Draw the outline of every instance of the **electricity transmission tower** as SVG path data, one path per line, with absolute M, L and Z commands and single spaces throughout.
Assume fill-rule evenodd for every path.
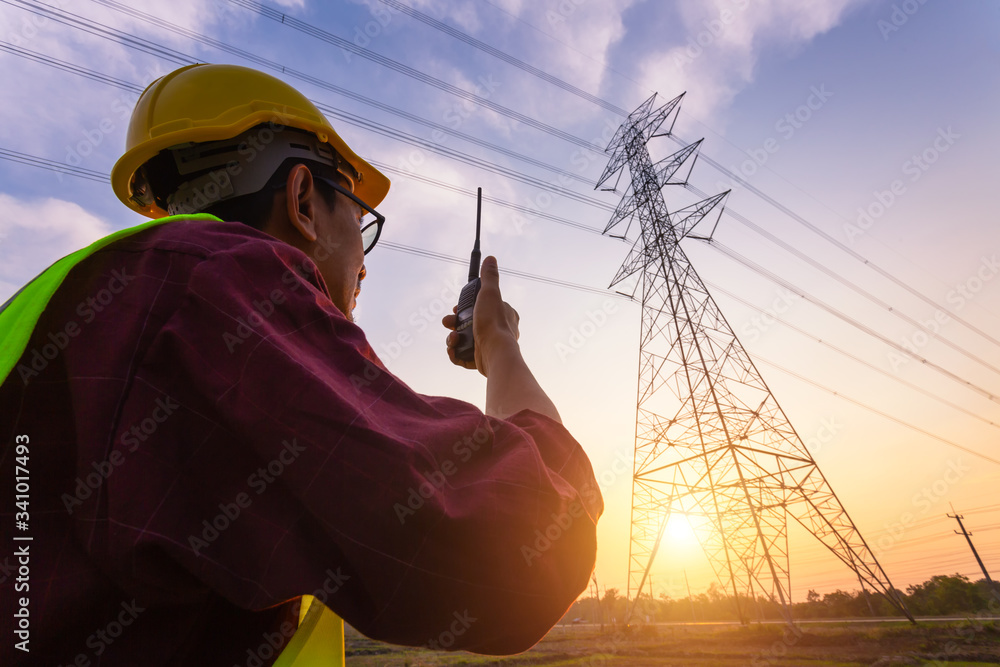
M 655 94 L 626 119 L 606 149 L 611 158 L 597 185 L 598 189 L 628 166 L 632 181 L 603 233 L 624 239 L 633 223 L 639 221 L 639 236 L 610 286 L 641 272 L 633 294 L 641 285 L 642 305 L 628 592 L 634 608 L 672 513 L 699 518 L 691 523 L 723 589 L 734 598 L 740 620 L 747 623 L 747 606 L 756 593 L 779 604 L 787 621 L 791 623 L 787 528 L 789 517 L 799 522 L 856 573 L 861 583 L 883 594 L 890 603 L 913 621 L 903 602 L 821 472 L 681 248 L 680 241 L 686 237 L 709 239 L 719 220 L 728 191 L 672 212 L 668 210 L 661 189 L 668 185 L 685 185 L 694 165 L 700 140 L 653 164 L 646 145 L 651 138 L 670 135 L 683 94 L 654 110 Z M 706 235 L 697 231 L 712 224 Z

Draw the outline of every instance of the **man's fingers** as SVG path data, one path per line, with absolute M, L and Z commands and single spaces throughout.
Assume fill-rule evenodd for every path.
M 445 328 L 452 329 L 456 329 L 457 320 L 457 316 L 453 314 L 448 314 L 450 315 L 445 315 L 442 319 L 442 323 Z

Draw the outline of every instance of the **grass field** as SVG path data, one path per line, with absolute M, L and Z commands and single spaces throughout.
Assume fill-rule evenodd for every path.
M 752 625 L 748 627 L 717 625 L 679 625 L 639 627 L 630 631 L 563 626 L 558 626 L 533 649 L 515 656 L 499 658 L 463 653 L 398 647 L 370 640 L 347 628 L 347 664 L 359 667 L 407 666 L 412 667 L 474 665 L 577 667 L 718 666 L 722 667 L 809 666 L 841 667 L 861 665 L 946 665 L 952 667 L 1000 664 L 1000 622 L 980 622 L 973 620 L 949 622 L 923 622 L 918 626 L 893 622 L 872 624 L 852 623 L 804 624 L 795 632 L 782 625 Z

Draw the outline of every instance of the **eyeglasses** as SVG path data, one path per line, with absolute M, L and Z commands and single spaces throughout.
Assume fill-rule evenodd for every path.
M 313 180 L 321 181 L 336 191 L 344 195 L 359 205 L 366 214 L 370 214 L 376 219 L 361 227 L 361 232 L 364 254 L 368 254 L 375 246 L 380 236 L 385 217 L 372 208 L 351 192 L 333 180 L 313 174 Z M 276 190 L 285 187 L 286 183 L 282 181 L 273 186 Z
M 314 175 L 314 180 L 318 180 L 323 182 L 328 185 L 336 191 L 344 195 L 359 205 L 364 212 L 371 215 L 376 219 L 361 227 L 361 232 L 364 254 L 367 254 L 376 244 L 380 236 L 385 217 L 372 208 L 351 192 L 333 180 Z

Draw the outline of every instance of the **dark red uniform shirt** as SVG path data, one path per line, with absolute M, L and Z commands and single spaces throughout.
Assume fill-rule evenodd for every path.
M 2 663 L 61 665 L 269 665 L 287 639 L 298 596 L 314 594 L 352 625 L 371 637 L 397 643 L 500 653 L 522 651 L 540 638 L 585 587 L 596 557 L 595 524 L 604 506 L 587 456 L 562 425 L 528 410 L 501 421 L 458 399 L 419 395 L 383 367 L 360 330 L 333 306 L 322 278 L 304 253 L 239 223 L 180 220 L 111 244 L 74 268 L 47 307 L 19 364 L 0 388 L 0 427 L 4 439 L 0 475 Z M 19 576 L 14 512 L 15 438 L 24 435 L 30 440 L 29 590 L 15 591 Z M 17 597 L 29 596 L 31 653 L 14 650 L 13 617 Z

